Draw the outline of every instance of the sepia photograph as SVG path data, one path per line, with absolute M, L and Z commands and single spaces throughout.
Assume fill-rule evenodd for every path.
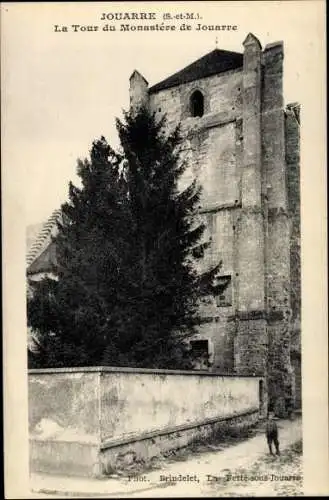
M 3 255 L 9 260 L 5 307 L 4 361 L 9 367 L 5 373 L 5 434 L 10 451 L 7 463 L 7 498 L 122 497 L 164 497 L 295 496 L 329 493 L 326 471 L 328 431 L 313 431 L 327 425 L 326 390 L 327 366 L 323 356 L 327 345 L 324 322 L 325 281 L 309 280 L 318 262 L 317 280 L 325 273 L 323 223 L 325 219 L 324 98 L 319 90 L 324 82 L 324 32 L 313 39 L 324 22 L 324 2 L 226 2 L 198 2 L 2 3 L 2 23 L 4 176 L 4 234 L 11 227 Z M 18 441 L 25 451 L 20 454 L 23 491 L 13 484 Z M 309 463 L 318 469 L 315 483 L 310 482 Z M 15 390 L 17 360 L 22 391 Z M 314 124 L 314 102 L 323 113 Z M 314 463 L 314 447 L 319 441 L 323 447 Z M 304 126 L 317 137 L 304 141 Z M 15 269 L 19 285 L 15 287 L 10 269 Z M 311 281 L 317 289 L 304 294 Z M 308 95 L 310 80 L 316 90 Z

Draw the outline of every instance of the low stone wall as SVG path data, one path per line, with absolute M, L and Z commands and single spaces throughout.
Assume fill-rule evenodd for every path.
M 163 452 L 183 446 L 196 439 L 210 437 L 212 433 L 227 426 L 242 427 L 253 424 L 258 420 L 260 408 L 259 377 L 242 377 L 195 371 L 152 370 L 122 368 L 97 367 L 88 368 L 29 370 L 29 411 L 30 469 L 36 471 L 82 475 L 103 475 L 132 460 L 149 459 Z
M 215 438 L 218 442 L 218 435 L 222 436 L 236 434 L 241 430 L 252 427 L 259 421 L 259 412 L 258 410 L 243 413 L 237 416 L 230 416 L 221 418 L 211 419 L 197 425 L 183 426 L 179 426 L 156 433 L 147 433 L 133 440 L 123 440 L 116 442 L 106 443 L 101 446 L 99 469 L 93 471 L 101 475 L 105 475 L 113 473 L 117 469 L 124 469 L 125 467 L 137 462 L 152 463 L 152 459 L 164 454 L 170 450 L 176 450 L 185 446 L 193 442 L 199 442 L 210 441 Z

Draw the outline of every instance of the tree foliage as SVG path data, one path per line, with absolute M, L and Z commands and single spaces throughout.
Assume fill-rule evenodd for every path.
M 174 368 L 190 368 L 192 360 L 187 340 L 194 333 L 199 320 L 198 301 L 202 293 L 208 293 L 218 267 L 205 274 L 200 274 L 195 265 L 195 259 L 201 256 L 206 243 L 200 242 L 205 227 L 197 222 L 196 210 L 200 197 L 200 189 L 195 181 L 182 191 L 177 184 L 188 166 L 182 159 L 183 140 L 178 128 L 167 134 L 165 118 L 159 121 L 146 109 L 141 109 L 138 113 L 130 112 L 116 122 L 121 146 L 120 152 L 114 151 L 103 137 L 93 143 L 89 159 L 77 161 L 81 187 L 69 184 L 69 201 L 62 205 L 62 217 L 55 240 L 57 260 L 56 279 L 46 278 L 32 285 L 33 293 L 28 302 L 28 322 L 36 333 L 38 341 L 38 353 L 32 357 L 31 364 L 41 366 L 71 366 L 104 365 Z

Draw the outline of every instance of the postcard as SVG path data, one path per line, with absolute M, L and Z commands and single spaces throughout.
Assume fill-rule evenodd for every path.
M 3 2 L 1 6 L 2 156 L 5 498 L 124 497 L 154 497 L 289 496 L 328 495 L 328 403 L 326 229 L 325 3 L 321 0 L 290 1 L 154 2 Z

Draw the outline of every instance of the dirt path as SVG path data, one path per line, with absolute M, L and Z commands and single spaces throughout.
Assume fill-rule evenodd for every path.
M 301 464 L 300 450 L 291 448 L 294 443 L 300 442 L 302 437 L 301 418 L 291 421 L 279 421 L 279 428 L 281 457 L 271 457 L 268 453 L 266 440 L 263 433 L 259 434 L 252 438 L 224 449 L 191 456 L 184 460 L 175 462 L 163 461 L 161 468 L 137 477 L 121 477 L 102 480 L 34 475 L 32 481 L 34 491 L 52 493 L 62 495 L 93 497 L 99 496 L 116 497 L 178 497 L 235 496 L 281 496 L 281 491 L 287 495 L 293 495 L 301 489 Z

